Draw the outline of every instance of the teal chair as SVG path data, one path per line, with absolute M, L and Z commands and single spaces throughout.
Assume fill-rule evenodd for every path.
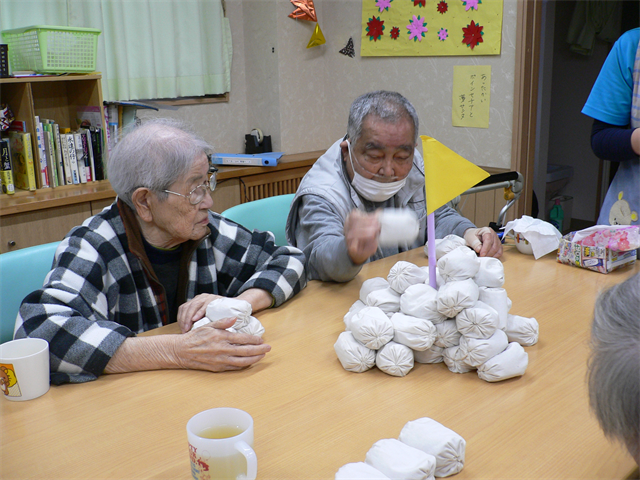
M 15 322 L 21 302 L 30 293 L 42 287 L 45 277 L 51 269 L 55 252 L 60 242 L 55 242 L 26 248 L 6 253 L 0 254 L 0 343 L 12 340 Z
M 287 218 L 294 194 L 285 194 L 257 200 L 237 205 L 222 212 L 222 216 L 242 225 L 250 230 L 270 231 L 275 235 L 275 244 L 281 246 L 288 245 L 285 232 Z

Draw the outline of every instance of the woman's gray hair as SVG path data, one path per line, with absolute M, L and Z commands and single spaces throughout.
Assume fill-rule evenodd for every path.
M 195 160 L 203 154 L 207 155 L 213 151 L 210 145 L 190 130 L 186 124 L 177 120 L 162 118 L 154 118 L 131 128 L 109 153 L 108 164 L 108 178 L 112 187 L 120 199 L 135 210 L 132 200 L 132 194 L 137 188 L 146 187 L 156 192 L 161 199 L 168 197 L 163 191 L 168 188 L 190 170 Z
M 595 306 L 591 335 L 591 353 L 588 377 L 590 404 L 604 432 L 607 436 L 624 442 L 631 453 L 636 456 L 636 461 L 640 456 L 640 273 L 600 294 Z
M 362 133 L 362 128 L 365 118 L 370 114 L 375 116 L 386 122 L 395 123 L 402 119 L 406 119 L 412 122 L 414 127 L 414 143 L 418 140 L 419 122 L 417 114 L 414 108 L 408 100 L 399 93 L 388 91 L 380 90 L 363 94 L 353 102 L 350 109 L 347 131 L 348 137 L 352 145 L 356 143 Z

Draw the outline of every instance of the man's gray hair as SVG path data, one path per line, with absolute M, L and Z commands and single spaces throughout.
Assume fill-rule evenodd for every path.
M 177 120 L 164 118 L 156 118 L 144 122 L 138 126 L 133 126 L 115 146 L 109 154 L 108 163 L 108 178 L 118 197 L 135 210 L 132 200 L 132 194 L 137 188 L 146 187 L 156 192 L 161 199 L 168 196 L 162 191 L 168 188 L 190 170 L 195 160 L 202 154 L 206 155 L 214 151 L 210 145 L 190 130 L 187 125 Z
M 399 93 L 388 91 L 380 90 L 363 94 L 353 102 L 350 109 L 347 131 L 348 137 L 352 145 L 356 143 L 362 133 L 362 126 L 365 119 L 370 114 L 386 122 L 395 123 L 402 119 L 406 119 L 412 122 L 414 127 L 414 143 L 417 142 L 419 127 L 419 122 L 417 114 L 411 103 Z
M 607 436 L 624 442 L 631 453 L 636 456 L 637 461 L 640 455 L 640 273 L 602 293 L 596 303 L 591 334 L 591 352 L 588 377 L 590 404 L 604 432 Z

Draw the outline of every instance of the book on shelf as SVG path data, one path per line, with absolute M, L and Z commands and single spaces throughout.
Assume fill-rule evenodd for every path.
M 103 180 L 106 178 L 105 173 L 105 166 L 103 163 L 103 141 L 102 128 L 98 127 L 90 126 L 89 131 L 91 139 L 91 145 L 93 154 L 93 158 L 96 175 L 96 180 Z
M 10 147 L 9 139 L 5 138 L 0 138 L 0 180 L 2 193 L 11 195 L 15 193 L 15 189 L 13 177 Z
M 67 144 L 67 149 L 71 171 L 73 180 L 73 184 L 77 184 L 81 183 L 80 175 L 80 171 L 77 159 L 76 153 L 75 138 L 73 133 L 65 133 L 66 140 Z M 70 130 L 69 128 L 64 130 Z
M 45 153 L 47 160 L 47 170 L 51 189 L 59 186 L 58 179 L 57 170 L 57 166 L 55 162 L 55 150 L 54 150 L 52 133 L 50 130 L 50 125 L 43 124 L 43 132 L 45 149 Z
M 36 178 L 37 184 L 37 188 L 44 188 L 49 187 L 49 182 L 47 168 L 46 154 L 44 148 L 44 143 L 43 126 L 40 120 L 39 116 L 35 116 L 36 142 L 37 146 L 35 154 L 36 154 L 37 162 L 39 166 L 38 175 Z
M 9 126 L 9 127 L 8 131 L 12 131 L 27 132 L 27 128 L 26 121 L 17 120 L 13 120 Z
M 89 159 L 91 180 L 95 181 L 97 180 L 96 173 L 95 164 L 95 160 L 92 143 L 91 133 L 88 128 L 81 128 L 80 131 L 82 135 L 83 146 L 83 150 Z
M 72 134 L 74 137 L 74 141 L 76 152 L 77 166 L 81 183 L 87 183 L 86 161 L 83 148 L 81 135 L 79 132 L 75 132 Z
M 10 141 L 10 146 L 14 176 L 14 183 L 17 188 L 32 191 L 36 191 L 36 176 L 34 164 L 34 159 L 30 133 L 14 131 L 10 130 L 7 134 Z
M 60 132 L 60 128 L 58 123 L 52 124 L 54 147 L 55 145 L 56 160 L 58 175 L 59 184 L 64 185 L 72 183 L 70 174 L 65 170 L 64 158 L 63 158 L 61 141 Z

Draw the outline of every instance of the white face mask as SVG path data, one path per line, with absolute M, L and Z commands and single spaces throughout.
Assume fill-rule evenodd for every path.
M 382 202 L 387 200 L 392 197 L 402 189 L 406 182 L 406 177 L 397 181 L 385 183 L 376 181 L 365 177 L 358 173 L 355 169 L 350 146 L 349 140 L 346 140 L 348 148 L 349 157 L 351 164 L 354 177 L 351 184 L 356 191 L 363 197 L 368 200 L 375 202 Z

